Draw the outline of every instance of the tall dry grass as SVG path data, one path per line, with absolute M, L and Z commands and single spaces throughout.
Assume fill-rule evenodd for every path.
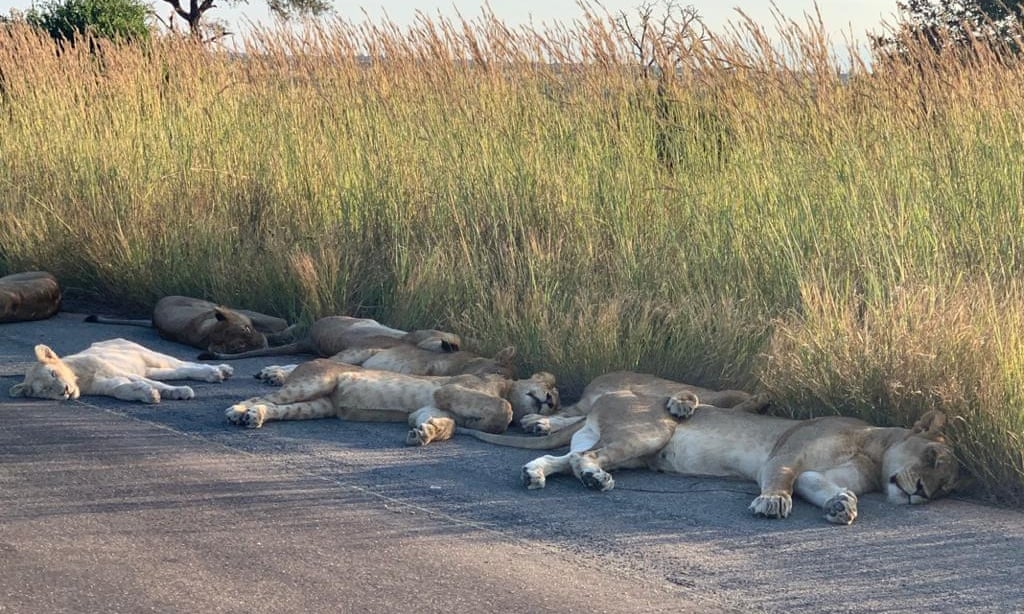
M 713 38 L 655 38 L 643 52 L 672 70 L 645 75 L 609 16 L 591 11 L 574 24 L 538 29 L 512 28 L 489 16 L 473 20 L 420 19 L 413 27 L 340 21 L 299 32 L 258 32 L 245 41 L 244 56 L 166 38 L 138 47 L 63 48 L 23 28 L 0 31 L 0 271 L 46 267 L 72 286 L 95 288 L 144 305 L 167 293 L 192 294 L 299 318 L 347 312 L 377 317 L 395 326 L 444 327 L 481 340 L 484 351 L 514 342 L 524 367 L 553 370 L 570 396 L 595 375 L 613 369 L 638 369 L 714 387 L 764 388 L 792 415 L 852 414 L 883 424 L 906 424 L 928 408 L 948 411 L 959 456 L 979 481 L 981 494 L 1007 502 L 1024 503 L 1024 340 L 1021 273 L 1024 250 L 1024 108 L 1018 104 L 1024 66 L 1008 54 L 981 48 L 932 54 L 912 45 L 908 62 L 856 63 L 845 79 L 819 22 L 782 22 L 774 39 L 750 22 Z

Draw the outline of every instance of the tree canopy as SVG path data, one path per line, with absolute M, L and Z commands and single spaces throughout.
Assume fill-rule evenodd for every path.
M 25 19 L 27 23 L 45 30 L 56 39 L 71 40 L 75 37 L 88 33 L 116 40 L 138 40 L 148 38 L 150 33 L 149 19 L 151 12 L 148 6 L 140 0 L 51 0 L 25 13 Z

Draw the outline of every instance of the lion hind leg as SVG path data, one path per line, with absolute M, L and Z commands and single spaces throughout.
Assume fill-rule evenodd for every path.
M 437 390 L 434 394 L 435 407 L 452 415 L 459 426 L 491 433 L 503 433 L 511 422 L 513 417 L 513 410 L 510 403 L 506 400 L 484 392 L 457 385 L 446 385 Z
M 456 421 L 448 412 L 432 406 L 426 406 L 410 414 L 408 418 L 410 429 L 407 435 L 406 445 L 421 446 L 436 441 L 444 441 L 450 439 L 454 434 L 456 426 Z
M 137 377 L 122 377 L 96 378 L 93 383 L 88 393 L 108 396 L 127 401 L 137 401 L 149 404 L 155 404 L 160 402 L 161 398 L 160 390 L 156 387 L 152 381 Z
M 570 473 L 572 469 L 570 459 L 572 453 L 561 456 L 546 455 L 533 460 L 522 467 L 521 477 L 524 485 L 529 489 L 541 489 L 546 486 L 546 476 L 564 473 Z
M 589 488 L 603 492 L 614 488 L 614 478 L 603 468 L 597 451 L 592 450 L 580 453 L 574 452 L 569 454 L 569 462 L 573 473 L 583 484 Z
M 221 382 L 232 376 L 234 371 L 233 367 L 225 364 L 217 365 L 212 365 L 197 363 L 182 362 L 178 365 L 171 367 L 150 367 L 146 369 L 146 377 L 155 380 L 180 380 L 185 379 L 209 382 Z

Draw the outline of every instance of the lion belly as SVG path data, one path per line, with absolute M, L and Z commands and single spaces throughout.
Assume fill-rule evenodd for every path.
M 679 424 L 671 440 L 652 460 L 650 464 L 652 469 L 683 474 L 757 479 L 779 436 L 790 426 L 787 420 L 755 415 L 740 411 L 700 408 L 692 418 Z
M 102 364 L 102 372 L 109 375 L 118 374 L 130 374 L 144 376 L 148 368 L 159 368 L 172 366 L 167 360 L 160 359 L 159 355 L 138 344 L 121 338 L 92 343 L 90 347 L 78 353 L 65 357 L 65 362 L 69 364 L 88 364 L 87 369 L 100 370 Z

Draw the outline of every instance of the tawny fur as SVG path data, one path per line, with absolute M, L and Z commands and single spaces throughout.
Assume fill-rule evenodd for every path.
M 295 420 L 331 417 L 359 421 L 408 421 L 411 429 L 406 443 L 420 445 L 450 438 L 458 426 L 495 433 L 503 432 L 512 421 L 530 412 L 549 413 L 558 408 L 558 396 L 553 375 L 539 373 L 526 380 L 512 380 L 496 375 L 418 376 L 368 369 L 324 359 L 317 359 L 300 365 L 289 375 L 282 389 L 260 397 L 255 397 L 234 405 L 226 411 L 227 419 L 234 424 L 257 429 L 270 420 Z
M 661 393 L 667 389 L 652 379 L 653 387 L 635 386 L 586 395 L 585 422 L 572 426 L 570 453 L 560 456 L 545 455 L 523 466 L 523 480 L 528 489 L 544 488 L 547 476 L 570 472 L 589 487 L 603 491 L 614 487 L 611 471 L 624 468 L 647 468 L 662 472 L 742 478 L 758 482 L 762 493 L 749 505 L 752 513 L 771 518 L 785 518 L 791 513 L 793 493 L 822 508 L 828 521 L 837 524 L 851 524 L 858 516 L 858 495 L 883 490 L 891 503 L 922 504 L 944 495 L 957 487 L 959 465 L 941 433 L 946 419 L 940 411 L 927 412 L 911 429 L 875 427 L 856 419 L 835 417 L 797 420 L 758 415 L 769 402 L 764 395 L 754 396 L 729 409 L 693 403 L 686 392 L 666 397 Z M 538 439 L 474 433 L 477 437 L 495 444 L 551 450 L 567 441 L 565 430 Z M 692 413 L 678 408 L 694 405 Z
M 37 271 L 8 275 L 0 278 L 0 323 L 35 320 L 49 318 L 59 310 L 62 296 L 59 284 L 54 276 L 49 273 Z
M 154 307 L 152 320 L 128 320 L 91 315 L 86 318 L 86 322 L 142 326 L 153 326 L 163 338 L 211 352 L 231 355 L 290 342 L 294 327 L 289 327 L 286 320 L 257 312 L 240 309 L 233 309 L 200 299 L 182 296 L 167 296 L 159 300 Z

